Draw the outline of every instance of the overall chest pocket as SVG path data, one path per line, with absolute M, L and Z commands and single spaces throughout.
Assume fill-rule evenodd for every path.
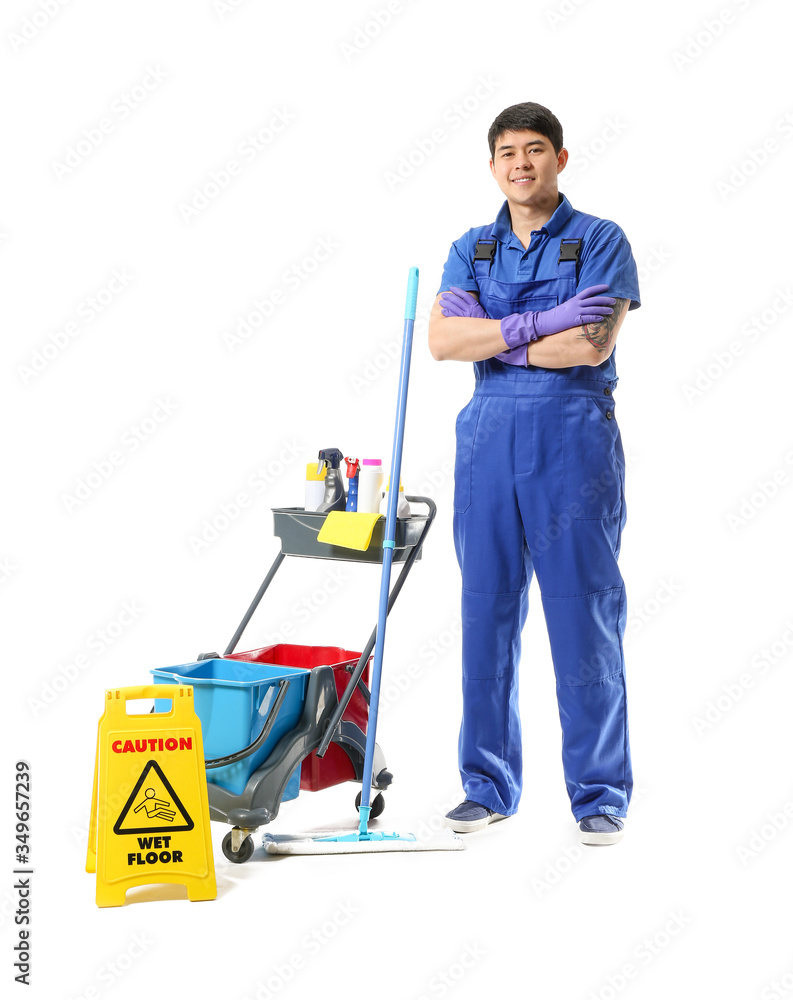
M 515 312 L 543 311 L 553 308 L 576 293 L 573 282 L 565 279 L 550 279 L 535 281 L 504 282 L 489 278 L 478 278 L 481 305 L 492 319 L 501 319 Z
M 624 455 L 612 398 L 583 395 L 567 396 L 563 401 L 562 437 L 563 441 L 565 504 L 568 512 L 574 519 L 599 519 L 621 516 L 624 497 Z

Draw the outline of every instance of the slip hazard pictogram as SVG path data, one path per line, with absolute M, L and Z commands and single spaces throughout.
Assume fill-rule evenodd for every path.
M 192 686 L 176 684 L 117 689 L 105 692 L 105 711 L 99 723 L 86 870 L 96 874 L 96 900 L 99 907 L 124 905 L 128 888 L 159 883 L 174 883 L 186 886 L 189 900 L 215 899 L 217 894 L 213 859 L 201 723 L 194 710 Z M 170 704 L 170 709 L 137 715 L 127 713 L 127 701 L 155 698 L 155 708 Z
M 120 834 L 170 833 L 193 830 L 194 824 L 171 784 L 156 761 L 149 760 L 143 770 L 134 788 L 113 827 L 113 833 Z

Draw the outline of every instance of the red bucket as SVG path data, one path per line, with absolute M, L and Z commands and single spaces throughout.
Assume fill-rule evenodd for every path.
M 225 658 L 252 662 L 272 664 L 309 670 L 322 665 L 330 665 L 333 670 L 337 693 L 340 698 L 347 686 L 350 676 L 345 664 L 354 669 L 362 653 L 337 647 L 309 646 L 289 644 L 276 644 L 256 650 L 233 654 Z M 322 759 L 316 758 L 316 752 L 312 752 L 302 763 L 300 789 L 314 791 L 356 778 L 354 767 L 346 753 L 339 745 L 332 743 Z M 354 723 L 366 734 L 368 716 L 368 707 L 360 690 L 356 689 L 343 716 L 344 720 Z M 371 656 L 362 674 L 362 681 L 368 686 Z

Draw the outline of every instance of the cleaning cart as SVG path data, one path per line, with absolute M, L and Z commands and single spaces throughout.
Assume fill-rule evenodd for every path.
M 377 638 L 377 626 L 361 652 L 334 646 L 273 645 L 245 652 L 235 652 L 245 630 L 286 557 L 335 560 L 351 563 L 383 563 L 385 518 L 377 519 L 369 547 L 362 551 L 317 540 L 328 514 L 297 508 L 274 508 L 274 533 L 280 540 L 280 550 L 223 654 L 205 653 L 192 663 L 151 671 L 157 684 L 187 683 L 193 685 L 196 712 L 201 720 L 206 760 L 210 818 L 232 825 L 221 844 L 225 857 L 238 864 L 249 860 L 255 847 L 251 835 L 276 817 L 282 802 L 295 798 L 301 790 L 319 790 L 349 780 L 361 782 L 364 775 L 369 696 L 368 682 L 371 657 Z M 408 502 L 427 510 L 397 520 L 392 559 L 403 566 L 388 595 L 389 613 L 421 549 L 437 510 L 429 497 L 408 496 Z M 377 793 L 371 804 L 370 819 L 381 814 L 385 805 L 382 793 L 392 781 L 380 748 L 375 744 L 371 786 Z

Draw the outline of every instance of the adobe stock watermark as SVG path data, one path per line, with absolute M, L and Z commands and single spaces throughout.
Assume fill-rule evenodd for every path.
M 194 187 L 189 197 L 180 201 L 177 207 L 182 220 L 189 225 L 242 175 L 247 167 L 257 160 L 288 127 L 295 122 L 296 116 L 285 107 L 274 110 L 264 124 L 241 140 L 234 149 L 234 155 L 227 158 L 222 165 L 209 171 L 204 180 Z
M 376 8 L 371 9 L 366 20 L 356 26 L 348 37 L 339 44 L 339 50 L 344 59 L 345 63 L 349 64 L 366 50 L 374 40 L 378 38 L 382 33 L 405 8 L 401 0 L 389 0 Z
M 465 944 L 461 951 L 443 968 L 434 973 L 427 982 L 427 991 L 419 996 L 417 1000 L 427 1000 L 431 997 L 441 997 L 445 996 L 468 976 L 478 963 L 487 956 L 487 951 L 479 944 Z
M 281 306 L 332 257 L 341 246 L 332 236 L 317 237 L 311 250 L 298 262 L 291 265 L 282 272 L 279 285 L 255 299 L 249 307 L 231 321 L 231 326 L 222 332 L 221 338 L 228 352 L 233 353 L 241 346 L 249 342 L 267 323 Z
M 462 634 L 462 623 L 459 616 L 455 616 L 433 636 L 421 644 L 410 663 L 405 667 L 397 672 L 390 671 L 384 675 L 380 695 L 380 713 L 385 716 L 403 696 L 427 675 L 449 651 L 460 647 Z
M 784 624 L 783 629 L 777 637 L 753 654 L 748 663 L 748 667 L 730 681 L 722 686 L 718 694 L 711 698 L 699 714 L 692 717 L 692 723 L 696 732 L 700 737 L 709 732 L 741 702 L 758 681 L 769 674 L 771 670 L 787 658 L 793 646 L 793 615 Z
M 783 464 L 765 478 L 756 480 L 752 492 L 745 495 L 738 501 L 737 508 L 728 512 L 726 516 L 727 522 L 733 534 L 737 533 L 740 529 L 754 520 L 758 513 L 779 495 L 780 491 L 786 487 L 791 482 L 791 476 L 788 470 L 793 464 L 793 449 L 790 449 L 783 458 Z
M 57 330 L 53 332 L 34 350 L 27 363 L 17 365 L 17 372 L 23 385 L 27 385 L 38 377 L 60 356 L 70 347 L 74 340 L 84 332 L 131 284 L 135 276 L 127 271 L 126 267 L 113 268 L 109 278 L 105 280 L 99 289 L 79 302 L 74 311 L 75 318 L 67 321 Z
M 626 637 L 637 635 L 661 613 L 682 591 L 682 587 L 671 577 L 667 577 L 660 580 L 653 596 L 649 597 L 641 604 L 637 606 L 632 605 L 627 624 Z
M 302 597 L 293 603 L 290 609 L 290 617 L 282 621 L 277 630 L 267 634 L 263 641 L 264 645 L 291 643 L 295 642 L 299 634 L 295 627 L 295 623 L 305 624 L 318 612 L 328 605 L 340 593 L 351 578 L 342 564 L 336 564 L 327 569 L 324 580 L 309 593 L 304 593 Z
M 666 264 L 673 259 L 673 255 L 662 246 L 657 247 L 651 247 L 649 251 L 637 268 L 640 285 L 643 288 L 651 278 L 655 277 L 659 271 L 663 269 Z
M 455 461 L 452 457 L 444 460 L 438 465 L 428 471 L 424 471 L 420 474 L 418 485 L 415 489 L 415 495 L 422 495 L 435 498 L 453 486 Z
M 98 1000 L 121 980 L 126 977 L 132 968 L 155 946 L 156 942 L 145 931 L 135 933 L 130 941 L 106 961 L 96 968 L 90 985 L 85 986 L 80 993 L 69 992 L 66 1000 Z
M 90 633 L 85 639 L 79 652 L 68 662 L 60 664 L 40 683 L 37 695 L 28 697 L 27 705 L 31 715 L 35 718 L 58 701 L 66 691 L 90 669 L 95 665 L 97 659 L 118 642 L 141 617 L 146 610 L 135 601 L 123 601 L 111 619 Z
M 389 340 L 379 342 L 377 353 L 366 358 L 362 366 L 350 371 L 348 376 L 350 384 L 358 397 L 365 390 L 371 387 L 392 365 L 394 361 L 400 358 L 401 352 L 401 337 L 395 337 Z
M 766 813 L 760 825 L 751 831 L 745 842 L 736 846 L 736 854 L 743 867 L 760 857 L 774 840 L 781 834 L 785 833 L 793 823 L 793 801 L 788 800 L 775 811 Z
M 249 0 L 213 0 L 212 5 L 213 10 L 217 15 L 219 20 L 223 20 L 240 9 Z
M 566 189 L 595 164 L 601 157 L 612 149 L 614 143 L 628 131 L 631 126 L 618 115 L 613 117 L 609 117 L 597 133 L 583 144 L 578 144 L 570 150 L 570 156 L 563 174 L 563 181 Z
M 592 855 L 591 851 L 587 852 L 582 844 L 573 842 L 562 848 L 560 855 L 545 864 L 541 874 L 532 877 L 530 883 L 536 897 L 540 898 L 547 892 L 556 885 L 580 863 L 587 854 Z
M 565 673 L 564 678 L 558 677 L 558 683 L 572 687 L 587 686 L 600 683 L 616 677 L 621 677 L 623 673 L 623 666 L 618 638 L 616 635 L 612 638 L 598 643 L 595 649 L 587 659 L 579 657 L 577 674 Z M 600 592 L 599 597 L 604 597 L 619 594 L 622 588 L 611 588 L 610 590 Z M 619 599 L 624 601 L 624 595 Z
M 76 480 L 70 491 L 61 493 L 61 500 L 67 513 L 71 514 L 95 495 L 97 491 L 114 477 L 118 470 L 126 465 L 130 457 L 138 452 L 167 421 L 178 411 L 180 404 L 167 397 L 157 399 L 153 407 L 144 417 L 129 425 L 120 435 L 117 441 L 107 454 L 93 461 L 90 468 Z
M 645 937 L 633 950 L 629 960 L 612 973 L 607 976 L 604 983 L 596 990 L 590 991 L 586 1000 L 613 1000 L 626 990 L 655 959 L 669 948 L 689 926 L 693 919 L 683 909 L 668 912 L 665 923 L 649 936 Z
M 431 129 L 428 134 L 415 139 L 407 153 L 401 154 L 392 168 L 384 172 L 384 179 L 389 191 L 393 192 L 415 174 L 451 135 L 469 121 L 502 85 L 491 75 L 480 75 L 476 84 L 469 93 L 446 108 L 440 116 L 440 124 Z
M 579 8 L 585 4 L 588 0 L 563 0 L 553 7 L 546 8 L 545 14 L 545 18 L 550 27 L 554 30 L 575 14 Z
M 240 1000 L 272 1000 L 284 992 L 301 972 L 330 945 L 334 944 L 360 913 L 358 905 L 349 899 L 343 902 L 339 901 L 328 917 L 303 936 L 298 945 L 286 958 L 272 966 L 268 973 L 251 987 Z
M 378 349 L 376 353 L 367 357 L 362 364 L 349 372 L 349 383 L 357 396 L 372 387 L 386 371 L 390 369 L 394 362 L 400 358 L 402 345 L 402 334 L 377 344 Z M 423 339 L 426 335 L 429 319 L 429 309 L 425 306 L 418 309 L 414 324 L 414 338 Z
M 6 556 L 4 557 L 0 557 L 0 586 L 5 584 L 18 572 L 18 566 L 13 563 L 10 557 Z
M 536 897 L 540 898 L 557 885 L 580 864 L 584 857 L 598 853 L 577 842 L 567 844 L 555 858 L 545 863 L 541 873 L 533 876 L 530 883 Z M 634 785 L 630 802 L 631 810 L 646 794 L 646 789 Z
M 721 38 L 730 27 L 736 23 L 736 15 L 747 10 L 756 0 L 722 0 L 723 6 L 711 16 L 704 19 L 699 24 L 671 54 L 672 61 L 680 74 L 691 66 Z
M 410 831 L 415 836 L 417 841 L 427 841 L 432 839 L 439 833 L 443 833 L 444 837 L 449 832 L 445 820 L 445 815 L 460 804 L 460 796 L 458 792 L 453 797 L 434 804 L 430 816 L 417 822 L 412 822 Z
M 133 782 L 124 781 L 114 784 L 113 791 L 106 796 L 97 796 L 95 820 L 99 823 L 110 819 L 111 824 L 115 822 L 122 809 L 127 802 L 134 786 Z M 82 854 L 84 859 L 89 842 L 90 820 L 87 816 L 84 821 L 77 823 L 73 821 L 69 824 L 70 841 L 74 854 Z
M 293 439 L 284 443 L 275 455 L 268 460 L 263 461 L 245 480 L 245 488 L 237 491 L 219 506 L 214 513 L 205 518 L 198 529 L 187 537 L 187 541 L 194 555 L 201 555 L 230 528 L 247 511 L 252 509 L 255 497 L 264 495 L 273 484 L 279 481 L 286 471 L 297 461 L 304 460 L 307 452 L 305 446 Z
M 68 4 L 70 0 L 39 0 L 35 7 L 24 16 L 14 30 L 7 32 L 7 39 L 13 51 L 17 52 L 28 47 L 50 24 L 60 13 L 62 9 Z
M 764 985 L 759 994 L 759 1000 L 782 1000 L 793 992 L 793 971 L 787 971 L 781 975 L 781 977 L 773 980 Z
M 122 92 L 111 101 L 107 113 L 94 124 L 82 130 L 80 135 L 67 146 L 61 158 L 52 161 L 52 168 L 56 177 L 60 181 L 71 175 L 106 141 L 107 137 L 116 132 L 118 125 L 130 119 L 133 114 L 146 103 L 151 95 L 158 90 L 170 74 L 158 65 L 154 66 L 147 65 L 144 73 L 140 80 Z
M 591 516 L 587 513 L 595 509 L 591 506 L 596 503 L 602 495 L 614 490 L 620 479 L 612 469 L 605 469 L 598 476 L 594 476 L 579 487 L 578 499 L 574 499 L 567 504 L 567 509 L 560 514 L 553 513 L 548 523 L 542 528 L 535 529 L 532 537 L 527 539 L 531 553 L 545 553 L 578 521 Z M 477 444 L 479 442 L 477 428 Z M 584 501 L 590 506 L 585 506 Z
M 789 283 L 785 286 L 776 288 L 771 301 L 752 315 L 750 319 L 743 323 L 738 332 L 741 339 L 734 339 L 721 350 L 712 354 L 711 359 L 697 369 L 692 379 L 681 386 L 684 397 L 689 404 L 697 402 L 734 367 L 737 362 L 746 356 L 748 350 L 775 327 L 781 318 L 787 314 L 793 304 L 793 286 Z
M 731 167 L 726 180 L 720 178 L 716 184 L 716 188 L 723 202 L 744 187 L 747 182 L 766 166 L 772 157 L 784 147 L 775 135 L 767 136 L 759 145 L 747 148 L 742 159 Z M 793 139 L 793 112 L 789 112 L 777 119 L 774 125 L 774 132 L 786 141 Z

